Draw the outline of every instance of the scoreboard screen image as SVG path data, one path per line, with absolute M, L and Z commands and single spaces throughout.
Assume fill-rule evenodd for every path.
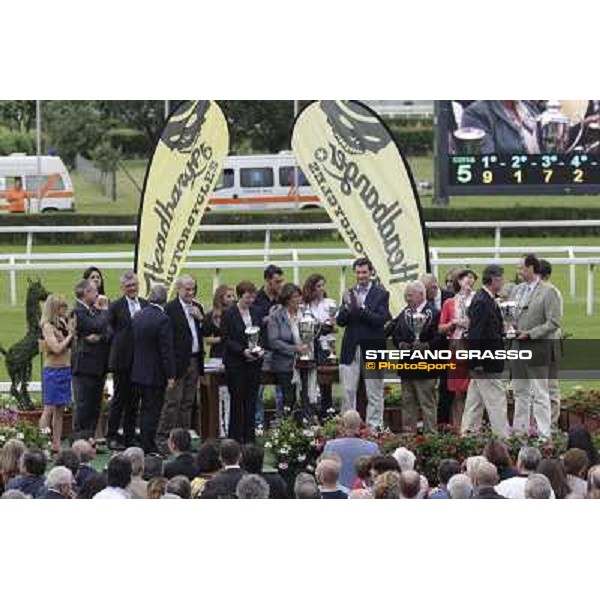
M 438 195 L 442 197 L 466 195 L 519 195 L 600 194 L 600 100 L 491 100 L 469 101 L 436 101 L 436 153 L 438 184 Z

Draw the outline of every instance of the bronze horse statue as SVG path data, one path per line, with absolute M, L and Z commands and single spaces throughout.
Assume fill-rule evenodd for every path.
M 46 300 L 49 294 L 42 284 L 39 279 L 34 281 L 28 279 L 29 285 L 27 290 L 26 307 L 27 332 L 23 338 L 6 350 L 0 346 L 0 351 L 5 357 L 6 368 L 11 380 L 10 394 L 15 398 L 19 410 L 33 410 L 34 406 L 28 391 L 28 387 L 32 372 L 32 361 L 39 353 L 39 342 L 41 335 L 40 321 L 41 315 L 41 308 L 40 303 Z

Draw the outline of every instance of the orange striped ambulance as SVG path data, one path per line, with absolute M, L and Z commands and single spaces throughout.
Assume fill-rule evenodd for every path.
M 233 210 L 237 211 L 292 210 L 316 208 L 320 207 L 320 202 L 300 168 L 296 164 L 291 151 L 285 151 L 275 155 L 262 155 L 228 156 L 225 160 L 222 172 L 209 203 L 208 210 L 215 211 Z
M 11 154 L 13 155 L 0 157 L 0 212 L 21 212 L 23 208 L 27 212 L 41 212 L 70 211 L 74 210 L 74 197 L 72 181 L 66 168 L 60 157 L 54 156 L 41 156 L 39 163 L 37 157 L 23 154 Z M 25 192 L 25 204 L 11 202 L 19 180 Z

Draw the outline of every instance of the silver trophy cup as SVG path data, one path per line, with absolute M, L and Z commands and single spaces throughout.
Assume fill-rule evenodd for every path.
M 413 310 L 410 314 L 410 326 L 413 333 L 415 337 L 415 341 L 419 341 L 422 332 L 427 324 L 428 318 L 426 314 Z
M 560 102 L 549 100 L 547 103 L 546 109 L 537 119 L 537 134 L 539 146 L 542 152 L 561 154 L 567 152 L 569 143 L 569 132 L 571 124 L 567 116 L 562 113 Z
M 263 349 L 258 345 L 260 331 L 260 327 L 256 326 L 248 326 L 245 330 L 245 334 L 248 340 L 248 348 L 251 352 L 255 354 L 259 354 Z
M 326 359 L 328 363 L 336 363 L 335 335 L 329 334 L 321 337 L 321 347 L 323 351 L 327 353 Z M 334 322 L 336 316 L 338 311 L 337 303 L 334 299 L 328 298 L 325 301 L 330 321 Z
M 305 312 L 300 319 L 298 323 L 301 344 L 308 345 L 309 349 L 306 353 L 300 353 L 299 360 L 305 362 L 314 360 L 314 341 L 316 337 L 319 324 L 310 312 Z
M 456 153 L 460 155 L 477 155 L 481 154 L 481 149 L 483 140 L 485 137 L 485 132 L 479 128 L 469 127 L 464 127 L 456 130 L 453 132 L 456 148 Z
M 511 300 L 499 302 L 499 307 L 501 311 L 505 328 L 505 335 L 507 339 L 512 339 L 516 337 L 516 331 L 515 327 L 517 308 L 518 302 Z

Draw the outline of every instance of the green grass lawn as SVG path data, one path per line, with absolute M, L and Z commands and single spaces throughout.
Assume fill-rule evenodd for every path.
M 125 214 L 137 214 L 141 195 L 137 187 L 125 173 L 123 169 L 119 169 L 117 176 L 117 201 L 113 201 L 104 194 L 99 184 L 91 183 L 82 175 L 75 172 L 71 174 L 75 191 L 76 203 L 76 212 L 81 213 L 96 214 L 100 213 Z M 578 207 L 597 206 L 600 201 L 597 196 L 486 196 L 484 197 L 455 197 L 451 199 L 451 206 L 459 207 L 552 206 L 573 206 Z M 428 181 L 434 183 L 433 155 L 428 156 L 410 157 L 408 159 L 416 181 Z M 143 184 L 146 167 L 146 160 L 130 160 L 122 162 L 124 167 L 141 189 Z M 432 194 L 421 194 L 422 206 L 432 206 Z
M 576 338 L 600 339 L 600 306 L 595 316 L 587 317 L 585 313 L 586 285 L 586 273 L 583 267 L 577 268 L 577 296 L 573 300 L 568 293 L 568 267 L 556 265 L 553 280 L 563 292 L 565 304 L 564 330 Z M 24 308 L 21 304 L 15 307 L 9 305 L 8 273 L 1 273 L 0 278 L 0 342 L 5 348 L 19 339 L 25 332 Z M 63 270 L 18 274 L 18 301 L 23 303 L 28 276 L 39 276 L 48 290 L 63 293 L 72 299 L 72 287 L 82 273 L 66 266 Z M 528 246 L 547 245 L 597 245 L 599 240 L 593 237 L 556 238 L 553 242 L 546 238 L 505 238 L 504 245 L 521 249 Z M 71 246 L 34 246 L 37 252 L 77 252 L 132 251 L 132 245 L 87 245 L 83 247 Z M 221 272 L 221 282 L 234 285 L 242 279 L 250 279 L 260 284 L 262 277 L 261 269 L 238 268 Z M 432 246 L 483 246 L 492 244 L 491 238 L 467 239 L 442 238 L 433 241 Z M 205 306 L 209 307 L 212 287 L 212 272 L 195 272 L 199 285 L 200 296 Z M 337 297 L 339 286 L 339 269 L 332 267 L 317 269 L 327 278 L 330 295 Z M 207 244 L 194 247 L 198 249 L 230 249 L 233 257 L 237 248 L 259 248 L 260 244 L 255 242 L 244 244 Z M 118 271 L 105 271 L 107 293 L 112 298 L 118 297 Z M 318 247 L 340 247 L 338 243 L 321 242 L 291 242 L 297 248 Z M 24 252 L 23 246 L 10 246 L 0 246 L 0 253 Z M 299 273 L 301 283 L 314 269 L 302 268 Z M 0 360 L 0 381 L 7 381 L 4 362 Z M 273 243 L 273 248 L 290 248 L 290 242 Z M 34 363 L 34 380 L 39 380 L 39 360 Z M 600 277 L 595 282 L 596 297 L 600 299 Z M 506 270 L 507 277 L 512 279 L 516 270 L 508 266 Z M 564 387 L 571 387 L 576 382 L 564 382 Z M 286 275 L 288 280 L 292 279 L 292 272 L 288 269 Z M 457 261 L 457 266 L 464 265 L 464 261 Z M 319 258 L 308 255 L 304 258 Z M 475 271 L 481 271 L 481 267 L 476 267 Z M 441 274 L 447 270 L 442 267 Z

